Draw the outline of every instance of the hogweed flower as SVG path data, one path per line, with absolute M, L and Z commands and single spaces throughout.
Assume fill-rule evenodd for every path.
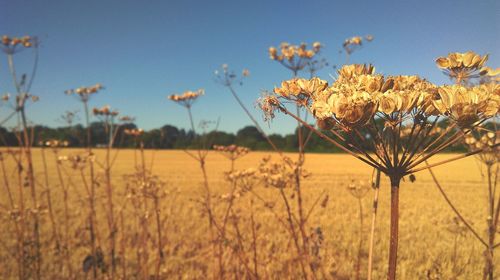
M 472 133 L 466 136 L 464 140 L 465 143 L 471 151 L 478 150 L 482 150 L 482 153 L 477 154 L 477 158 L 483 163 L 488 166 L 492 166 L 500 161 L 500 146 L 492 147 L 496 144 L 500 143 L 500 132 L 498 131 L 493 132 L 493 131 L 478 130 L 476 133 Z
M 372 180 L 359 180 L 351 179 L 348 185 L 347 184 L 347 189 L 353 197 L 358 198 L 356 199 L 361 199 L 370 191 L 371 187 Z
M 61 140 L 54 139 L 50 139 L 48 140 L 39 142 L 40 146 L 44 147 L 57 148 L 61 147 L 65 147 L 69 146 L 69 142 L 65 140 L 61 141 Z
M 193 104 L 200 96 L 204 95 L 204 89 L 200 89 L 196 91 L 187 91 L 182 94 L 173 94 L 167 97 L 169 99 L 187 108 L 190 108 Z
M 331 85 L 316 78 L 304 80 L 293 79 L 282 83 L 282 87 L 274 90 L 275 95 L 267 96 L 259 101 L 266 117 L 274 117 L 274 112 L 280 111 L 290 116 L 322 138 L 388 176 L 391 182 L 391 229 L 389 263 L 389 279 L 396 279 L 399 209 L 399 187 L 402 178 L 425 168 L 417 167 L 434 155 L 456 143 L 476 127 L 487 120 L 498 115 L 500 104 L 500 90 L 497 84 L 482 85 L 471 88 L 466 88 L 460 85 L 450 86 L 436 86 L 416 76 L 386 76 L 374 73 L 373 66 L 345 66 L 338 71 L 339 76 Z M 319 126 L 330 131 L 334 137 L 329 136 L 313 127 L 285 107 L 283 102 L 290 102 L 306 107 L 318 122 Z M 442 118 L 452 122 L 439 134 L 435 134 L 434 129 Z M 496 143 L 489 148 L 498 147 Z
M 230 160 L 236 160 L 244 156 L 249 153 L 250 149 L 246 147 L 238 146 L 233 144 L 231 145 L 226 146 L 220 145 L 214 145 L 213 148 L 215 151 L 219 152 Z
M 303 43 L 299 45 L 292 45 L 286 42 L 282 42 L 279 47 L 279 51 L 276 47 L 270 47 L 268 51 L 270 59 L 274 60 L 279 62 L 287 68 L 293 71 L 295 75 L 307 65 L 320 51 L 323 47 L 321 43 L 317 42 L 313 42 L 312 48 L 308 49 L 307 44 Z
M 71 95 L 75 96 L 80 100 L 85 103 L 89 100 L 92 95 L 96 94 L 105 88 L 100 83 L 94 84 L 96 85 L 85 87 L 81 87 L 74 89 L 69 89 L 64 92 L 67 95 Z
M 243 69 L 241 73 L 241 75 L 237 75 L 234 71 L 230 70 L 228 65 L 223 63 L 222 67 L 222 71 L 217 70 L 214 72 L 215 76 L 215 81 L 220 84 L 227 87 L 231 87 L 233 84 L 237 83 L 241 85 L 243 84 L 243 80 L 248 77 L 250 76 L 250 71 L 247 69 Z
M 35 47 L 38 45 L 38 41 L 36 37 L 29 36 L 17 37 L 12 37 L 7 35 L 3 35 L 1 38 L 0 47 L 6 54 L 11 55 L 19 51 L 23 48 L 30 48 Z
M 364 38 L 360 36 L 356 36 L 349 38 L 344 41 L 343 46 L 344 49 L 348 55 L 352 54 L 355 50 L 359 48 L 363 45 L 363 41 L 371 42 L 374 38 L 372 35 L 368 35 L 364 37 Z
M 499 74 L 500 70 L 498 69 L 494 70 L 488 67 L 485 67 L 485 64 L 488 59 L 488 55 L 481 56 L 472 51 L 470 51 L 463 53 L 457 53 L 459 52 L 450 53 L 445 57 L 440 57 L 436 59 L 436 64 L 438 68 L 442 69 L 443 72 L 458 84 L 466 83 L 473 78 L 478 78 L 482 76 L 495 76 Z
M 113 118 L 117 116 L 119 113 L 119 112 L 115 110 L 111 110 L 111 107 L 108 105 L 106 105 L 100 108 L 93 108 L 93 112 L 95 116 L 109 117 Z
M 124 129 L 124 134 L 127 135 L 131 136 L 136 138 L 142 136 L 144 134 L 144 130 L 143 129 L 139 129 L 135 128 L 133 129 Z

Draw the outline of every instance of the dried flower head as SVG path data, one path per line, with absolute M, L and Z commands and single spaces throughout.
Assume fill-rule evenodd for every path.
M 471 151 L 482 149 L 481 153 L 477 154 L 477 158 L 483 163 L 488 166 L 492 166 L 500 161 L 500 147 L 498 146 L 494 147 L 493 145 L 500 143 L 500 131 L 491 131 L 484 129 L 479 129 L 473 133 L 467 135 L 464 140 L 465 143 Z
M 455 80 L 457 84 L 467 83 L 471 78 L 477 78 L 484 75 L 491 75 L 498 74 L 497 71 L 489 70 L 492 68 L 483 68 L 485 63 L 488 59 L 488 55 L 481 56 L 472 51 L 467 52 L 463 53 L 454 52 L 456 53 L 450 53 L 445 57 L 440 57 L 436 59 L 436 63 L 438 68 L 442 69 L 444 73 L 450 77 L 450 79 Z
M 46 141 L 41 141 L 40 146 L 43 146 L 53 148 L 65 147 L 69 146 L 69 142 L 64 140 L 64 141 L 59 140 L 55 139 L 50 139 Z
M 97 116 L 106 117 L 116 117 L 119 113 L 119 112 L 115 110 L 111 110 L 111 107 L 108 105 L 106 105 L 100 108 L 93 108 L 93 114 Z
M 12 37 L 7 35 L 3 35 L 1 38 L 0 46 L 5 53 L 11 55 L 15 53 L 23 48 L 28 48 L 35 47 L 39 44 L 36 37 L 27 36 L 19 37 Z
M 289 157 L 283 156 L 281 161 L 277 162 L 273 162 L 270 157 L 263 158 L 259 164 L 258 173 L 265 185 L 277 188 L 286 188 L 294 186 L 297 173 L 302 178 L 306 178 L 310 177 L 310 173 L 303 169 L 298 167 L 300 166 L 299 162 L 293 160 Z
M 292 45 L 288 43 L 284 42 L 280 44 L 279 50 L 274 47 L 270 47 L 268 51 L 271 60 L 277 61 L 289 69 L 295 72 L 302 70 L 313 57 L 318 54 L 323 46 L 318 42 L 314 42 L 312 48 L 310 49 L 307 48 L 307 44 L 303 43 L 299 45 Z
M 92 95 L 96 94 L 104 88 L 100 83 L 94 84 L 96 85 L 85 87 L 78 87 L 80 88 L 66 90 L 64 93 L 67 95 L 73 95 L 75 96 L 84 103 L 88 101 Z
M 363 40 L 367 40 L 365 41 L 370 42 L 375 38 L 371 35 L 368 35 L 364 38 L 360 36 L 356 36 L 349 38 L 344 41 L 343 46 L 344 50 L 349 54 L 353 53 L 356 49 L 360 48 L 363 44 Z
M 264 120 L 267 121 L 274 119 L 275 115 L 275 111 L 279 109 L 279 105 L 280 103 L 277 97 L 266 93 L 256 101 L 258 106 L 262 111 L 264 115 Z
M 244 156 L 249 153 L 250 149 L 246 147 L 238 146 L 233 144 L 231 145 L 226 146 L 220 145 L 214 145 L 213 148 L 215 151 L 219 152 L 226 157 L 231 160 L 235 160 Z
M 187 91 L 182 94 L 178 95 L 179 94 L 175 94 L 168 96 L 168 100 L 169 99 L 183 106 L 187 107 L 191 107 L 198 97 L 204 95 L 204 89 L 200 89 L 196 91 Z
M 241 73 L 241 75 L 237 75 L 234 71 L 230 70 L 228 65 L 223 63 L 222 67 L 222 71 L 216 70 L 215 73 L 215 78 L 216 82 L 221 84 L 222 85 L 229 87 L 236 83 L 242 85 L 243 83 L 243 79 L 244 79 L 250 76 L 250 71 L 247 69 L 243 69 Z
M 372 183 L 371 179 L 369 180 L 359 180 L 351 179 L 349 183 L 347 184 L 347 188 L 351 195 L 358 199 L 362 198 L 368 193 L 371 188 L 371 183 Z
M 297 78 L 282 82 L 282 86 L 274 90 L 274 95 L 266 96 L 260 99 L 260 106 L 264 112 L 265 118 L 272 118 L 277 109 L 301 121 L 297 116 L 287 110 L 283 104 L 288 101 L 305 107 L 316 119 L 320 128 L 330 130 L 339 140 L 329 139 L 345 151 L 363 154 L 367 157 L 360 159 L 383 172 L 397 174 L 401 177 L 412 173 L 411 169 L 427 158 L 458 141 L 462 134 L 449 132 L 458 127 L 465 133 L 469 133 L 470 129 L 484 121 L 497 115 L 500 107 L 500 85 L 492 83 L 468 88 L 459 85 L 439 87 L 417 76 L 386 76 L 375 73 L 372 65 L 351 65 L 340 68 L 338 78 L 330 85 L 325 81 L 315 78 L 307 80 Z M 441 134 L 436 134 L 436 123 L 441 118 L 450 119 L 452 124 Z M 371 142 L 371 149 L 376 152 L 376 159 L 366 153 L 366 142 Z
M 142 136 L 144 134 L 144 130 L 143 129 L 139 129 L 133 128 L 135 129 L 124 129 L 124 133 L 127 135 L 132 136 L 137 138 L 138 137 Z

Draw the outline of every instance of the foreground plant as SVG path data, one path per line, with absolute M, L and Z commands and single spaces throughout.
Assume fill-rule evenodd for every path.
M 457 85 L 438 87 L 416 76 L 385 76 L 374 73 L 374 68 L 370 65 L 350 65 L 338 70 L 338 79 L 330 86 L 324 81 L 317 78 L 307 79 L 294 79 L 283 82 L 281 87 L 274 90 L 274 94 L 263 97 L 260 101 L 261 107 L 268 118 L 272 118 L 275 112 L 279 111 L 291 116 L 322 138 L 390 177 L 391 185 L 391 222 L 388 279 L 396 279 L 399 211 L 399 188 L 401 179 L 405 176 L 423 169 L 418 166 L 434 155 L 459 141 L 475 127 L 497 114 L 500 104 L 500 93 L 498 87 L 479 86 L 469 89 Z M 307 109 L 316 119 L 321 130 L 316 129 L 286 108 L 283 102 L 291 102 Z M 441 119 L 449 120 L 450 124 L 439 136 L 428 137 Z M 401 137 L 402 130 L 410 126 L 410 133 L 405 137 Z
M 89 197 L 88 204 L 89 202 L 89 230 L 91 249 L 91 254 L 86 259 L 91 265 L 86 267 L 92 268 L 92 275 L 93 279 L 97 279 L 97 270 L 100 262 L 97 260 L 102 260 L 102 253 L 98 247 L 97 237 L 96 233 L 97 229 L 96 212 L 95 202 L 96 200 L 96 178 L 94 165 L 95 157 L 92 151 L 92 139 L 90 121 L 90 115 L 89 102 L 90 98 L 99 92 L 105 87 L 98 83 L 94 85 L 86 87 L 78 87 L 80 88 L 66 90 L 64 93 L 70 96 L 74 96 L 81 102 L 82 102 L 85 115 L 85 122 L 87 130 L 86 141 L 86 145 L 87 153 L 84 157 L 87 164 L 88 162 L 89 172 L 88 184 L 83 173 L 83 169 L 81 169 L 82 180 L 87 188 L 88 189 Z M 100 269 L 104 271 L 106 269 Z
M 476 155 L 481 167 L 486 167 L 488 192 L 487 193 L 487 228 L 488 238 L 486 243 L 462 216 L 444 192 L 431 169 L 429 169 L 436 185 L 447 202 L 466 226 L 483 245 L 487 248 L 484 254 L 485 258 L 485 263 L 483 279 L 494 279 L 494 249 L 499 244 L 495 244 L 495 238 L 500 212 L 500 198 L 496 204 L 496 188 L 499 170 L 500 149 L 497 145 L 499 144 L 497 126 L 497 121 L 495 118 L 493 121 L 482 126 L 479 126 L 466 136 L 464 141 L 470 151 L 482 151 Z M 471 51 L 464 53 L 451 53 L 446 57 L 441 57 L 436 60 L 436 63 L 439 68 L 443 69 L 443 73 L 458 85 L 463 85 L 468 86 L 473 85 L 477 79 L 480 85 L 492 91 L 499 92 L 498 77 L 500 74 L 500 67 L 495 70 L 485 65 L 488 59 L 488 55 L 481 56 Z
M 209 242 L 214 244 L 213 253 L 215 259 L 218 256 L 219 277 L 223 278 L 224 270 L 221 258 L 221 254 L 217 255 L 214 240 L 214 227 L 217 227 L 212 205 L 211 196 L 212 196 L 208 181 L 208 177 L 206 167 L 206 158 L 208 154 L 210 145 L 205 140 L 207 139 L 201 139 L 201 146 L 197 146 L 196 155 L 186 149 L 185 152 L 198 162 L 203 176 L 203 185 L 205 192 L 204 198 L 202 203 L 203 205 L 203 212 L 207 214 L 209 226 Z M 191 128 L 194 134 L 195 139 L 196 141 L 196 131 L 191 108 L 197 99 L 204 94 L 203 88 L 196 91 L 187 91 L 182 94 L 173 94 L 167 97 L 169 100 L 173 101 L 182 106 L 185 107 L 188 112 Z M 214 278 L 216 275 L 214 271 Z
M 40 229 L 41 225 L 39 216 L 41 211 L 38 199 L 37 189 L 31 149 L 33 144 L 32 133 L 29 127 L 26 107 L 30 101 L 37 102 L 39 98 L 31 93 L 31 88 L 37 71 L 38 61 L 38 52 L 39 42 L 37 38 L 29 36 L 15 37 L 4 35 L 1 37 L 0 48 L 7 57 L 8 68 L 16 91 L 15 97 L 12 104 L 13 111 L 7 118 L 2 121 L 2 124 L 6 122 L 11 118 L 17 114 L 18 120 L 17 128 L 18 132 L 17 137 L 19 144 L 19 156 L 16 160 L 19 167 L 18 170 L 20 200 L 23 200 L 23 192 L 22 188 L 25 186 L 29 187 L 31 200 L 31 209 L 25 209 L 24 201 L 20 201 L 20 221 L 19 230 L 17 231 L 19 246 L 18 257 L 19 277 L 32 277 L 35 279 L 41 279 L 41 274 L 42 262 Z M 20 52 L 29 49 L 33 50 L 34 56 L 31 74 L 23 74 L 19 77 L 15 67 L 14 56 Z M 26 236 L 26 227 L 32 227 L 31 236 Z M 9 93 L 3 96 L 3 101 L 9 101 Z M 28 219 L 26 210 L 32 214 L 32 219 Z M 27 182 L 22 182 L 24 177 Z

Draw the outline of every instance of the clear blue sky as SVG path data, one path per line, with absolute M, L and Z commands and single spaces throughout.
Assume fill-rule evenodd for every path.
M 234 131 L 250 123 L 225 89 L 214 82 L 213 71 L 225 62 L 238 72 L 243 68 L 248 68 L 252 75 L 238 91 L 251 108 L 262 89 L 271 89 L 290 76 L 289 72 L 278 64 L 268 59 L 267 48 L 283 41 L 294 43 L 320 41 L 326 45 L 322 55 L 334 64 L 341 63 L 338 52 L 344 39 L 356 35 L 372 34 L 376 39 L 354 54 L 351 62 L 372 62 L 378 71 L 387 74 L 418 74 L 436 83 L 449 82 L 434 65 L 434 59 L 449 52 L 473 50 L 481 54 L 490 53 L 489 66 L 500 67 L 500 1 L 298 1 L 189 1 L 69 0 L 0 0 L 0 34 L 17 35 L 38 35 L 43 43 L 39 70 L 32 92 L 40 96 L 40 102 L 30 107 L 29 117 L 34 123 L 54 126 L 62 124 L 56 120 L 66 110 L 82 109 L 77 101 L 62 94 L 65 89 L 101 82 L 107 89 L 92 99 L 92 106 L 111 105 L 125 114 L 137 117 L 136 123 L 142 128 L 151 129 L 167 123 L 186 128 L 188 124 L 186 112 L 179 106 L 165 99 L 168 94 L 193 89 L 204 88 L 207 94 L 194 106 L 196 119 L 214 120 L 221 117 L 221 130 Z M 3 54 L 0 58 L 0 93 L 14 91 L 7 71 L 6 58 Z M 287 133 L 293 130 L 294 122 L 285 117 L 280 117 L 267 126 L 271 132 Z M 27 70 L 30 53 L 21 53 L 19 57 L 19 68 Z M 327 80 L 333 69 L 328 67 L 318 74 Z M 0 117 L 7 115 L 7 107 L 0 107 Z

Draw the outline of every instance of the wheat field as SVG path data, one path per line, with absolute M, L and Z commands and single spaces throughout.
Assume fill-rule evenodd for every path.
M 484 267 L 482 245 L 454 219 L 454 215 L 435 186 L 427 170 L 416 172 L 416 182 L 411 182 L 407 177 L 401 186 L 401 207 L 399 265 L 398 279 L 479 279 Z M 310 174 L 303 182 L 303 207 L 311 213 L 306 225 L 315 251 L 319 279 L 353 279 L 355 274 L 360 232 L 359 208 L 357 199 L 350 194 L 348 186 L 359 181 L 369 182 L 373 170 L 347 154 L 306 154 L 305 168 Z M 202 174 L 196 162 L 183 151 L 161 151 L 145 150 L 145 163 L 164 185 L 160 186 L 163 194 L 159 214 L 161 221 L 163 257 L 158 275 L 162 279 L 210 279 L 217 265 L 211 251 L 212 245 L 207 235 L 209 225 L 199 202 L 204 191 Z M 299 273 L 293 247 L 285 227 L 278 222 L 280 216 L 284 219 L 286 211 L 276 189 L 256 184 L 251 190 L 261 198 L 249 193 L 236 197 L 228 229 L 228 238 L 223 262 L 228 279 L 234 279 L 232 275 L 244 275 L 243 263 L 253 264 L 252 247 L 252 228 L 255 228 L 256 265 L 262 279 L 295 279 Z M 56 158 L 50 149 L 45 149 L 48 185 L 40 181 L 39 197 L 41 214 L 42 271 L 47 279 L 62 279 L 71 275 L 63 261 L 72 264 L 72 278 L 79 279 L 91 277 L 81 269 L 82 264 L 89 253 L 88 244 L 86 195 L 79 171 L 66 164 L 60 164 L 68 189 L 69 232 L 64 225 L 64 199 L 57 173 Z M 138 154 L 137 150 L 115 150 L 117 157 L 112 172 L 112 184 L 117 220 L 120 229 L 117 233 L 117 278 L 135 278 L 142 273 L 154 275 L 158 244 L 151 201 L 135 208 L 135 199 L 128 188 L 129 179 L 125 175 L 133 173 Z M 486 235 L 485 207 L 486 199 L 486 182 L 475 159 L 471 157 L 433 169 L 449 197 L 480 234 Z M 378 215 L 376 224 L 373 279 L 383 279 L 387 273 L 390 197 L 389 180 L 382 176 Z M 215 214 L 225 211 L 224 197 L 232 190 L 223 173 L 231 169 L 231 162 L 216 152 L 209 152 L 206 162 L 207 173 Z M 10 215 L 3 212 L 0 234 L 3 248 L 0 252 L 0 278 L 5 279 L 16 278 L 15 259 L 11 253 L 15 252 L 16 237 Z M 363 223 L 361 234 L 361 279 L 366 275 L 366 263 L 373 194 L 371 189 L 362 199 Z M 98 183 L 96 191 L 97 234 L 99 247 L 106 251 L 107 239 L 105 191 L 103 184 Z M 59 235 L 68 244 L 69 252 L 62 259 L 54 247 L 51 223 L 47 213 L 46 190 L 50 191 L 55 222 Z M 268 155 L 277 160 L 278 154 L 262 152 L 252 152 L 235 162 L 235 170 L 255 167 L 263 157 Z M 44 180 L 42 149 L 33 149 L 34 169 L 38 180 Z M 17 176 L 16 165 L 3 152 L 7 177 Z M 82 150 L 65 148 L 58 151 L 59 155 L 79 154 Z M 241 243 L 235 251 L 230 236 L 237 234 Z M 95 150 L 97 163 L 105 157 L 105 150 Z M 291 205 L 296 203 L 292 190 L 285 190 Z M 447 154 L 437 156 L 430 162 L 436 162 L 454 156 Z M 3 189 L 0 201 L 4 206 L 8 204 L 6 193 Z M 97 182 L 101 181 L 104 175 L 97 166 Z M 139 217 L 144 217 L 144 223 L 139 223 Z M 497 256 L 494 263 L 499 264 L 500 260 Z M 151 238 L 142 239 L 144 233 Z M 293 159 L 297 154 L 287 154 Z

